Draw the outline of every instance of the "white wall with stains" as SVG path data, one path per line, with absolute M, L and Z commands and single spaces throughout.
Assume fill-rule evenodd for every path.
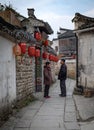
M 13 49 L 12 49 L 14 44 L 15 43 L 13 43 L 10 41 L 0 36 L 0 108 L 1 108 L 9 104 L 16 99 L 16 76 L 15 78 L 16 74 L 15 61 L 15 57 L 13 53 Z
M 79 79 L 79 84 L 86 87 L 90 88 L 94 88 L 94 34 L 91 32 L 92 33 L 88 32 L 86 33 L 84 33 L 79 36 L 78 51 L 78 58 L 79 74 L 80 74 Z

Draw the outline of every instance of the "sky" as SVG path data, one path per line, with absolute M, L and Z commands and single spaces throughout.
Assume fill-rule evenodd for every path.
M 72 23 L 72 19 L 74 18 L 75 14 L 76 13 L 78 12 L 82 14 L 90 17 L 94 17 L 94 0 L 0 0 L 0 3 L 3 4 L 9 5 L 9 3 L 13 5 L 11 6 L 18 12 L 22 15 L 26 17 L 28 17 L 27 8 L 34 8 L 35 10 L 35 15 L 37 18 L 49 23 L 54 32 L 54 33 L 49 37 L 51 41 L 52 39 L 57 37 L 57 31 L 59 31 L 59 28 L 74 29 L 74 23 Z

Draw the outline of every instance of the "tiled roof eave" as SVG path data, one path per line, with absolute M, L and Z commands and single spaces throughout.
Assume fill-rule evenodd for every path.
M 58 39 L 61 39 L 69 38 L 73 37 L 71 38 L 75 37 L 75 35 L 72 35 L 68 36 L 58 37 Z
M 72 22 L 78 22 L 79 20 L 83 21 L 81 20 L 85 20 L 89 21 L 94 22 L 94 18 L 83 15 L 79 13 L 75 13 L 75 16 L 72 20 Z
M 87 28 L 75 30 L 74 29 L 74 33 L 81 33 L 90 31 L 94 31 L 94 27 L 90 27 L 92 28 Z
M 55 50 L 50 46 L 47 46 L 47 52 L 53 54 L 53 55 L 57 55 Z
M 0 23 L 0 35 L 11 40 L 12 39 L 14 41 L 20 41 L 24 42 L 22 41 L 26 42 L 31 43 L 31 42 L 36 43 L 36 39 L 29 33 L 20 28 L 16 29 L 18 28 L 14 26 L 9 23 L 8 23 L 5 21 L 3 21 L 5 20 L 0 17 L 1 18 Z
M 29 22 L 30 22 L 30 20 L 36 20 L 37 22 L 40 22 L 41 24 L 37 24 L 34 27 L 39 27 L 40 29 L 44 30 L 47 34 L 53 34 L 53 31 L 51 27 L 47 22 L 45 22 L 44 21 L 36 18 L 32 18 L 32 17 L 30 17 L 23 20 L 22 22 L 27 20 Z M 42 25 L 41 25 L 42 24 Z

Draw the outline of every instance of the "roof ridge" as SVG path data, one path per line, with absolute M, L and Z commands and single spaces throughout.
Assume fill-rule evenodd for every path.
M 83 15 L 77 12 L 76 14 L 75 12 L 75 16 L 72 20 L 72 22 L 78 21 L 80 18 L 87 20 L 94 21 L 94 18 L 93 17 L 89 17 L 85 15 Z

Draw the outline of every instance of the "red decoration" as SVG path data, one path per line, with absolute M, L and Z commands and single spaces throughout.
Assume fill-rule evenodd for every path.
M 49 60 L 52 61 L 53 57 L 53 55 L 51 53 L 49 56 Z
M 55 58 L 55 62 L 58 62 L 59 59 L 56 55 Z
M 49 60 L 52 61 L 58 62 L 58 60 L 59 60 L 57 56 L 50 54 L 49 56 Z
M 74 53 L 72 56 L 73 59 L 76 59 L 76 55 Z
M 35 56 L 35 47 L 33 46 L 29 46 L 28 49 L 28 55 L 31 56 Z
M 20 43 L 19 45 L 21 49 L 21 53 L 24 54 L 26 53 L 26 43 Z
M 43 52 L 42 57 L 45 59 L 49 58 L 48 57 L 48 53 L 47 52 Z
M 34 34 L 34 38 L 39 41 L 41 40 L 41 34 L 39 32 L 35 32 Z
M 40 50 L 38 49 L 36 49 L 36 54 L 35 55 L 36 57 L 40 57 Z
M 46 40 L 42 43 L 46 46 L 48 46 L 48 40 Z
M 19 45 L 18 44 L 13 47 L 13 52 L 16 56 L 20 56 L 21 54 L 21 49 Z

